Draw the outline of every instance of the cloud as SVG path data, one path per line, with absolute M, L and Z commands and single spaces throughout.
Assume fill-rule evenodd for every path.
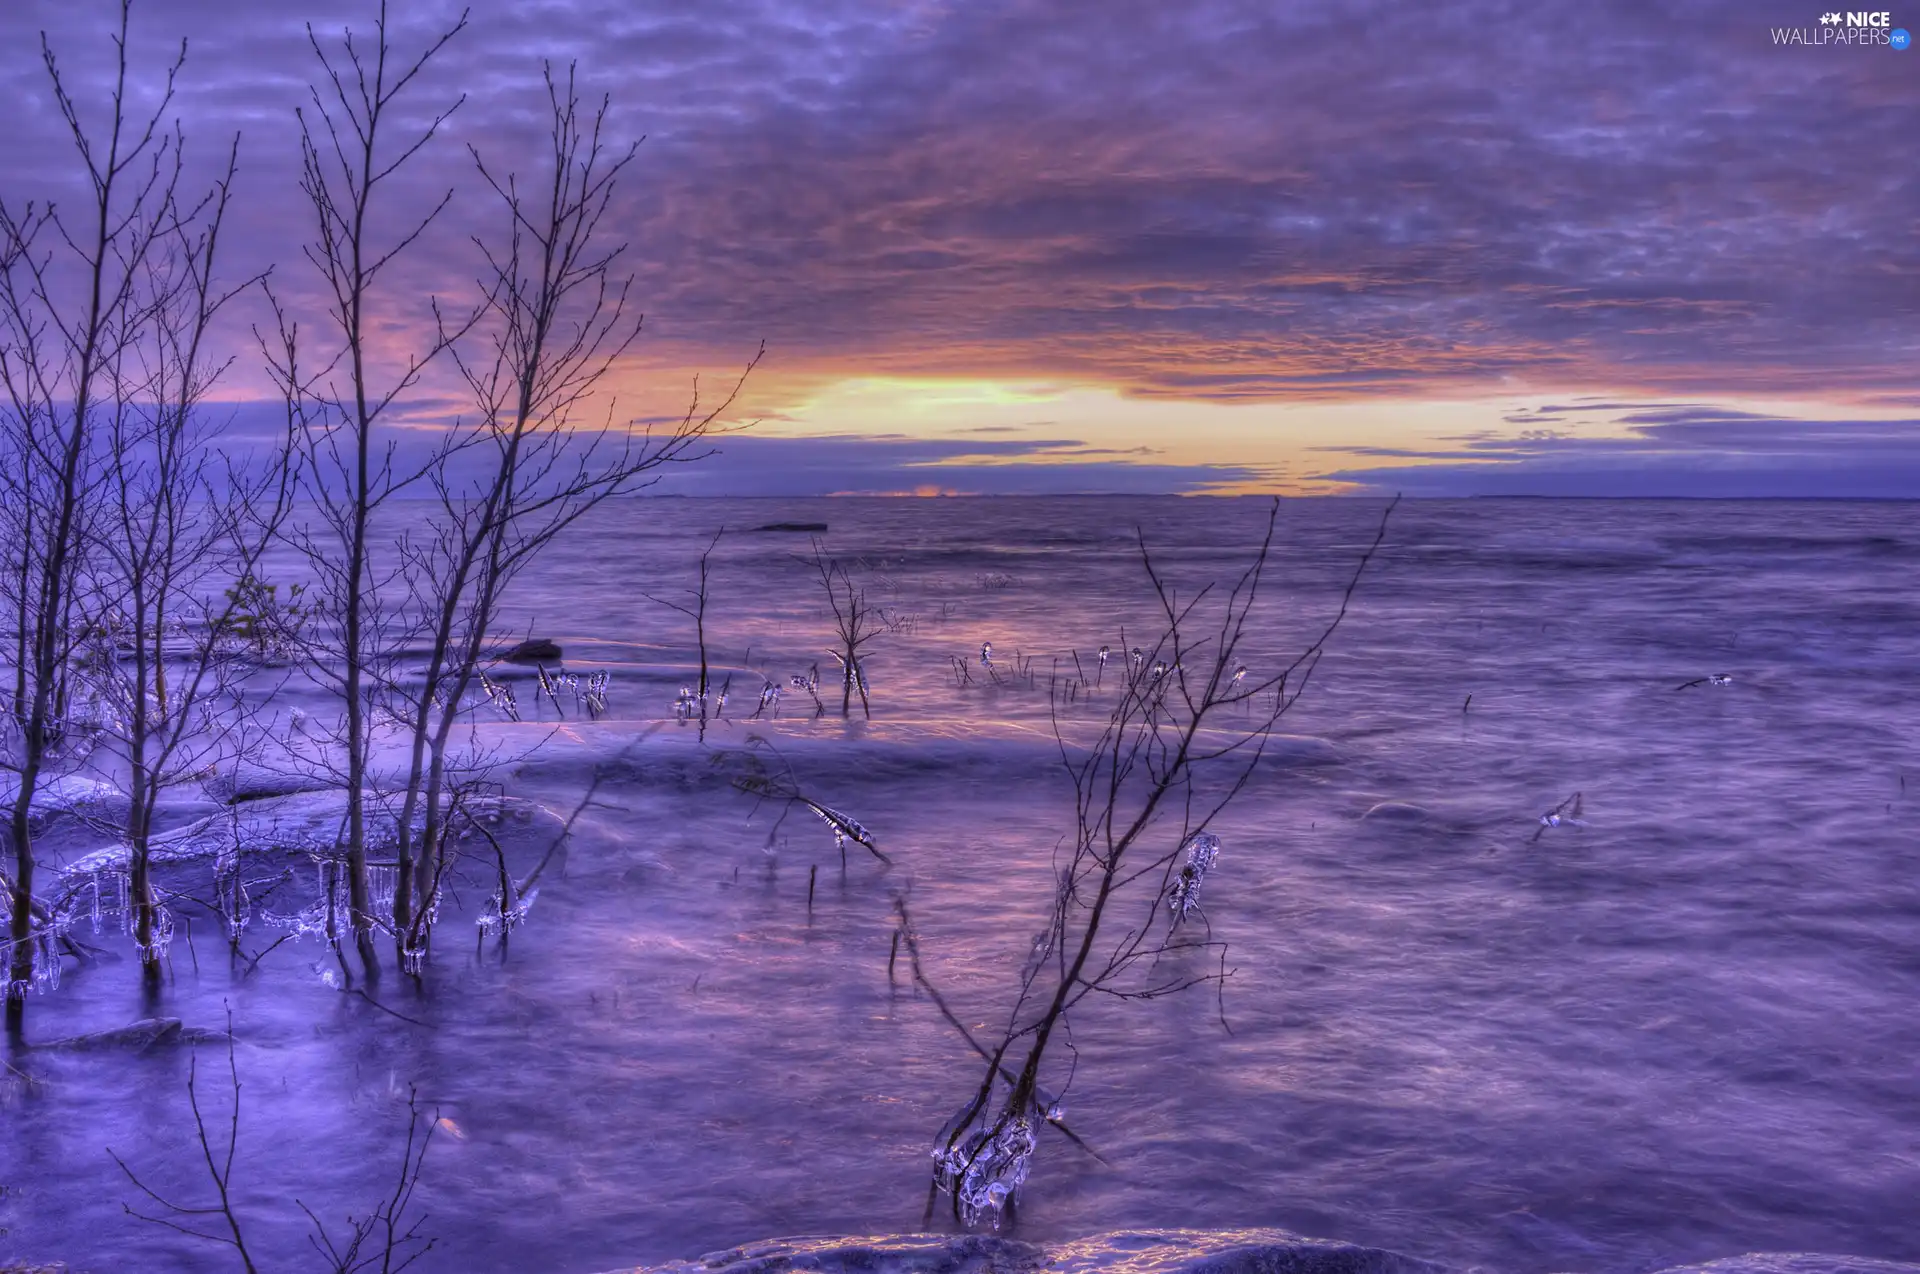
M 1920 420 L 1804 420 L 1698 407 L 1633 411 L 1620 419 L 1630 427 L 1626 435 L 1588 438 L 1546 434 L 1473 440 L 1455 450 L 1355 447 L 1327 449 L 1365 460 L 1390 460 L 1414 463 L 1343 468 L 1319 475 L 1327 480 L 1356 484 L 1361 490 L 1435 496 L 1473 495 L 1790 497 L 1920 499 Z
M 678 3 L 548 2 L 485 5 L 404 102 L 409 120 L 466 92 L 443 146 L 402 173 L 399 201 L 416 207 L 469 178 L 458 142 L 476 142 L 504 165 L 531 163 L 540 132 L 536 58 L 578 59 L 589 92 L 612 91 L 621 136 L 650 135 L 618 205 L 657 340 L 696 351 L 736 351 L 766 337 L 784 365 L 924 373 L 1069 373 L 1157 396 L 1238 399 L 1393 394 L 1509 376 L 1712 392 L 1849 388 L 1911 395 L 1920 291 L 1920 167 L 1897 163 L 1920 92 L 1898 55 L 1772 47 L 1768 26 L 1806 22 L 1798 0 L 1682 0 L 1670 5 L 1543 6 L 1508 0 L 1280 7 L 1227 0 L 1172 6 L 1136 0 L 983 0 L 979 3 L 735 0 L 690 12 Z M 177 31 L 194 41 L 181 101 L 203 143 L 245 128 L 247 248 L 296 277 L 291 114 L 314 70 L 297 13 L 324 33 L 369 24 L 370 4 L 337 0 L 236 8 L 222 0 L 144 0 L 135 7 L 148 54 Z M 47 26 L 83 89 L 102 72 L 101 2 L 15 0 L 0 17 L 0 109 L 11 121 L 9 187 L 52 177 L 60 152 L 31 33 Z M 449 232 L 421 247 L 406 290 L 455 289 L 473 270 L 465 238 Z M 456 6 L 425 0 L 399 7 L 401 43 L 414 49 Z M 480 224 L 484 199 L 453 208 L 450 225 Z
M 668 473 L 655 490 L 662 494 L 752 496 L 805 496 L 839 494 L 894 494 L 932 491 L 995 495 L 1201 493 L 1261 479 L 1258 470 L 1226 465 L 1148 463 L 1101 458 L 1125 454 L 1065 440 L 1004 442 L 975 440 L 845 436 L 786 438 L 737 435 L 720 440 L 716 454 Z
M 1270 475 L 1248 466 L 1157 462 L 1153 447 L 1106 448 L 1067 438 L 1017 440 L 974 436 L 930 439 L 893 435 L 783 437 L 743 432 L 717 434 L 686 452 L 693 459 L 656 469 L 650 491 L 655 494 L 711 496 L 805 496 L 940 493 L 993 495 L 1207 493 L 1258 482 Z M 257 463 L 272 456 L 285 431 L 284 408 L 278 403 L 247 401 L 209 405 L 202 411 L 228 451 Z M 391 463 L 395 474 L 415 473 L 430 455 L 439 432 L 423 422 L 445 423 L 440 400 L 425 398 L 396 401 L 395 414 L 422 426 L 395 431 Z M 455 490 L 472 489 L 490 472 L 484 453 L 458 457 L 450 468 L 450 484 Z M 334 461 L 326 459 L 321 468 L 331 473 Z

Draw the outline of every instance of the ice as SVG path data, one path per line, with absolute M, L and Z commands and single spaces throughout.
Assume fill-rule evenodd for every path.
M 138 947 L 143 961 L 160 962 L 165 960 L 174 936 L 174 923 L 172 915 L 165 906 L 156 904 L 153 909 L 153 915 L 150 941 Z
M 227 846 L 217 855 L 214 868 L 215 897 L 217 909 L 223 918 L 229 939 L 237 939 L 251 921 L 251 900 L 242 873 L 242 857 L 237 846 Z
M 849 840 L 873 850 L 875 844 L 872 834 L 857 821 L 846 814 L 804 798 L 800 798 L 802 803 L 828 825 L 834 836 L 836 849 L 844 849 Z
M 954 1129 L 967 1116 L 966 1108 L 940 1134 L 932 1153 L 938 1186 L 955 1198 L 963 1224 L 974 1225 L 984 1218 L 994 1224 L 1028 1178 L 1037 1141 L 1033 1124 L 1026 1116 L 1003 1112 L 991 1127 L 976 1126 L 958 1136 Z
M 61 960 L 57 944 L 64 931 L 64 925 L 32 934 L 22 941 L 33 949 L 33 970 L 31 978 L 26 980 L 12 980 L 7 983 L 9 997 L 19 997 L 31 992 L 46 994 L 58 989 L 61 981 Z M 0 941 L 0 971 L 11 971 L 15 954 L 21 943 L 14 941 Z
M 1539 825 L 1534 837 L 1535 842 L 1548 830 L 1563 827 L 1585 828 L 1589 824 L 1583 817 L 1583 793 L 1576 792 L 1572 797 L 1540 816 L 1538 820 Z
M 590 674 L 583 683 L 576 682 L 576 694 L 579 702 L 585 709 L 591 719 L 597 720 L 608 711 L 607 697 L 610 686 L 610 673 L 601 669 Z
M 1210 831 L 1193 834 L 1186 844 L 1186 861 L 1169 890 L 1169 906 L 1174 915 L 1175 925 L 1185 919 L 1197 906 L 1197 896 L 1204 879 L 1217 860 L 1221 846 L 1221 839 Z
M 510 721 L 518 722 L 521 718 L 514 694 L 510 685 L 493 680 L 482 670 L 479 675 L 483 692 L 491 705 Z
M 504 905 L 501 891 L 497 890 L 490 897 L 487 910 L 476 920 L 477 927 L 487 934 L 505 934 L 520 926 L 524 922 L 539 893 L 537 886 L 520 897 L 517 903 L 511 906 Z

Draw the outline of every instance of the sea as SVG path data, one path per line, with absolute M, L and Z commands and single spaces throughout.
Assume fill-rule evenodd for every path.
M 1894 502 L 1431 500 L 1087 497 L 773 500 L 627 499 L 598 508 L 516 581 L 501 639 L 550 638 L 570 674 L 607 673 L 603 714 L 503 663 L 521 720 L 476 697 L 467 755 L 500 784 L 499 853 L 479 842 L 445 903 L 424 977 L 365 976 L 292 919 L 320 867 L 294 848 L 252 890 L 237 948 L 205 905 L 217 867 L 189 859 L 168 868 L 179 923 L 158 993 L 144 992 L 110 892 L 89 951 L 29 1002 L 28 1042 L 0 1072 L 0 1255 L 94 1272 L 239 1270 L 235 1252 L 135 1214 L 222 1234 L 214 1193 L 194 1121 L 198 1107 L 249 1245 L 260 1270 L 321 1269 L 315 1226 L 339 1240 L 395 1192 L 412 1108 L 432 1131 L 408 1213 L 432 1244 L 415 1271 L 574 1274 L 663 1266 L 719 1251 L 804 1253 L 859 1239 L 857 1268 L 970 1269 L 983 1252 L 1074 1252 L 1073 1269 L 1136 1269 L 1142 1242 L 1181 1259 L 1296 1234 L 1463 1270 L 1637 1274 L 1758 1252 L 1920 1263 L 1920 505 Z M 983 1081 L 967 1038 L 1000 1032 L 1078 825 L 1070 768 L 1113 707 L 1132 646 L 1152 647 L 1170 605 L 1202 632 L 1254 560 L 1271 521 L 1272 541 L 1239 653 L 1257 682 L 1323 643 L 1289 678 L 1287 711 L 1211 829 L 1221 841 L 1189 929 L 1211 945 L 1163 957 L 1197 986 L 1153 998 L 1091 996 L 1042 1074 L 1075 1138 L 1044 1127 L 1014 1213 L 970 1236 L 930 1186 L 935 1136 Z M 880 627 L 863 651 L 869 701 L 844 715 L 817 555 L 841 565 Z M 238 810 L 268 837 L 274 803 L 321 800 L 209 785 L 180 793 L 170 827 Z M 264 720 L 284 735 L 334 711 L 323 694 L 286 669 Z M 68 870 L 102 846 L 96 820 L 51 808 L 47 855 Z M 480 925 L 499 864 L 538 891 L 509 935 Z M 701 661 L 690 611 L 707 547 L 708 721 L 684 706 Z M 739 781 L 757 773 L 859 823 L 887 862 L 804 806 Z M 1241 760 L 1259 703 L 1224 710 L 1204 735 Z M 157 1016 L 184 1026 L 156 1042 L 98 1035 Z M 925 985 L 896 945 L 901 907 L 910 909 Z M 1179 851 L 1177 815 L 1150 845 Z

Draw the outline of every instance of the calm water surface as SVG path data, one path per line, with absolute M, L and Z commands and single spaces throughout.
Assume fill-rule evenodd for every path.
M 1630 1272 L 1761 1249 L 1920 1259 L 1920 515 L 1901 504 L 1474 501 L 1405 504 L 1276 755 L 1217 827 L 1226 845 L 1205 899 L 1214 936 L 1232 943 L 1226 992 L 1095 1006 L 1077 1019 L 1069 1119 L 1109 1165 L 1046 1138 L 1027 1191 L 1018 1236 L 1048 1241 L 1128 1226 L 1276 1226 L 1494 1270 Z M 324 985 L 318 947 L 288 942 L 244 978 L 205 931 L 175 955 L 158 1011 L 209 1028 L 232 1006 L 244 1103 L 237 1185 L 271 1269 L 307 1268 L 296 1198 L 329 1219 L 368 1209 L 393 1161 L 410 1085 L 446 1116 L 423 1182 L 434 1270 L 571 1274 L 678 1258 L 777 1233 L 896 1233 L 920 1228 L 931 1139 L 977 1078 L 965 1046 L 925 1000 L 887 982 L 891 896 L 909 887 L 932 975 L 972 1023 L 996 1022 L 1047 900 L 1050 857 L 1073 813 L 1049 723 L 1047 679 L 1056 662 L 1145 631 L 1153 616 L 1134 526 L 1183 594 L 1243 563 L 1265 519 L 1258 500 L 639 501 L 605 511 L 522 584 L 514 626 L 561 641 L 572 669 L 612 671 L 612 719 L 486 728 L 512 761 L 510 791 L 564 816 L 598 769 L 602 786 L 509 951 L 476 950 L 450 921 L 423 994 L 389 980 L 375 991 L 408 1021 Z M 191 1049 L 35 1053 L 15 1060 L 44 1082 L 0 1085 L 0 1254 L 64 1259 L 81 1270 L 212 1270 L 224 1257 L 133 1221 L 109 1146 L 161 1191 L 204 1203 L 184 1091 Z M 779 520 L 829 521 L 828 543 L 905 629 L 872 647 L 872 722 L 797 715 L 695 731 L 670 719 L 693 655 L 690 623 L 641 594 L 682 597 L 708 535 Z M 825 663 L 826 612 L 795 555 L 804 535 L 728 533 L 715 553 L 709 632 L 740 713 L 762 684 Z M 1255 665 L 1289 657 L 1329 616 L 1381 512 L 1376 503 L 1311 501 L 1283 505 Z M 866 822 L 898 864 L 840 858 L 817 821 L 754 808 L 710 761 L 755 732 L 774 739 L 810 792 Z M 77 970 L 31 1008 L 39 1041 L 122 1024 L 147 1013 L 125 959 Z M 951 658 L 974 660 L 983 641 L 1032 658 L 1033 684 L 955 686 Z M 1538 815 L 1578 791 L 1589 826 L 1532 839 Z M 1674 689 L 1708 673 L 1732 673 L 1731 686 Z

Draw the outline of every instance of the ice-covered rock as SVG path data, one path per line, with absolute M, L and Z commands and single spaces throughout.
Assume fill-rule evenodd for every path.
M 1148 1230 L 1110 1232 L 1051 1247 L 979 1234 L 776 1239 L 707 1254 L 697 1260 L 617 1272 L 621 1274 L 784 1274 L 788 1271 L 816 1271 L 820 1274 L 1445 1274 L 1447 1267 L 1382 1249 L 1302 1236 L 1278 1229 Z M 1886 1263 L 1867 1262 L 1858 1274 L 1906 1274 L 1915 1267 L 1866 1268 Z M 1819 1274 L 1813 1269 L 1756 1270 L 1753 1274 Z
M 338 781 L 327 775 L 296 769 L 247 764 L 222 771 L 203 781 L 200 787 L 210 799 L 225 804 L 322 791 L 338 787 Z
M 79 816 L 115 820 L 123 819 L 130 803 L 117 785 L 100 778 L 79 774 L 41 775 L 35 785 L 32 806 L 36 814 L 68 813 Z M 15 774 L 0 774 L 0 804 L 10 806 L 18 797 L 19 781 Z
M 1920 1264 L 1840 1254 L 1778 1252 L 1748 1254 L 1662 1270 L 1657 1274 L 1920 1274 Z
M 112 1049 L 139 1053 L 160 1046 L 225 1041 L 225 1032 L 185 1027 L 179 1018 L 159 1017 L 139 1020 L 122 1027 L 44 1042 L 34 1046 L 40 1050 L 81 1051 Z
M 549 638 L 531 638 L 521 642 L 498 656 L 503 662 L 529 664 L 556 663 L 561 661 L 563 656 L 562 648 Z
M 1362 822 L 1407 825 L 1423 823 L 1430 819 L 1431 813 L 1427 808 L 1416 803 L 1393 801 L 1383 801 L 1372 806 L 1362 816 Z

